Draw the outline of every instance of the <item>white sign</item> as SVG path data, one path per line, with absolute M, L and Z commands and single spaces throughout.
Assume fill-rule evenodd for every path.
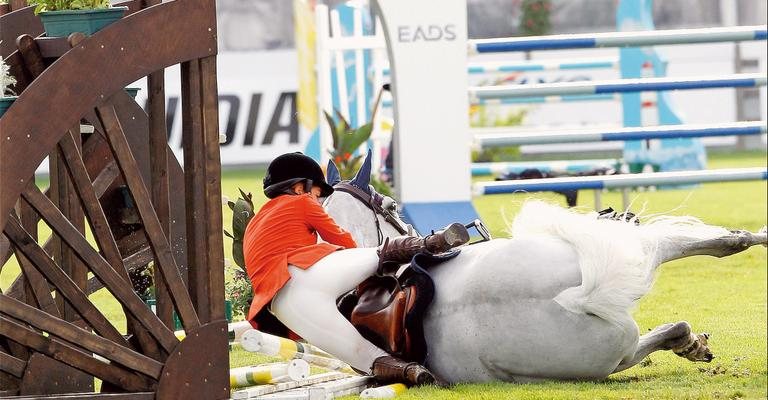
M 227 138 L 221 145 L 221 160 L 223 166 L 258 164 L 267 163 L 280 154 L 296 151 L 304 151 L 308 137 L 302 137 L 296 116 L 296 93 L 298 86 L 296 53 L 292 50 L 220 53 L 217 57 L 217 66 L 219 101 L 219 119 L 220 133 Z M 181 115 L 179 66 L 175 66 L 166 70 L 166 116 L 169 129 L 169 143 L 178 159 L 182 161 L 181 142 Z M 144 108 L 146 101 L 145 79 L 130 86 L 142 88 L 135 99 Z

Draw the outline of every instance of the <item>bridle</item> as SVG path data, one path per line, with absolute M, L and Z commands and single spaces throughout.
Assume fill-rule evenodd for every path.
M 382 216 L 386 222 L 402 235 L 407 235 L 412 236 L 416 234 L 412 226 L 404 223 L 399 217 L 397 213 L 397 203 L 390 197 L 381 195 L 370 186 L 368 192 L 346 181 L 342 181 L 333 186 L 335 190 L 349 194 L 367 206 L 373 213 L 375 223 L 378 235 L 378 244 L 381 245 L 385 239 L 379 221 L 378 216 Z

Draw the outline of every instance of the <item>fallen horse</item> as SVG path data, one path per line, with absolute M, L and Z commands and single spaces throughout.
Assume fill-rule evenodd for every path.
M 692 217 L 656 217 L 638 225 L 634 219 L 598 219 L 595 213 L 583 214 L 538 201 L 528 201 L 511 224 L 511 237 L 490 240 L 464 247 L 459 255 L 428 270 L 435 284 L 434 300 L 424 314 L 423 328 L 428 350 L 425 361 L 429 369 L 448 382 L 481 382 L 495 380 L 522 382 L 544 379 L 601 379 L 635 365 L 652 352 L 670 350 L 691 361 L 711 361 L 713 357 L 707 345 L 707 334 L 694 334 L 690 325 L 683 321 L 662 325 L 641 336 L 630 312 L 636 302 L 651 290 L 656 268 L 666 262 L 695 255 L 725 257 L 768 242 L 765 227 L 759 232 L 735 231 L 705 224 Z M 324 206 L 337 223 L 351 232 L 360 246 L 377 247 L 384 238 L 398 236 L 407 227 L 399 217 L 394 201 L 375 192 L 369 184 L 370 168 L 367 161 L 349 183 L 367 192 L 368 198 L 338 190 L 326 199 Z M 331 164 L 328 181 L 333 185 L 340 183 Z

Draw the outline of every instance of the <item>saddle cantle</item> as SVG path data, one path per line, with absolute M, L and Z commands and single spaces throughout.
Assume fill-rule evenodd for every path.
M 339 302 L 339 309 L 352 323 L 365 338 L 389 353 L 404 360 L 423 363 L 427 354 L 427 346 L 423 331 L 423 316 L 434 298 L 434 284 L 426 269 L 432 267 L 456 256 L 461 252 L 457 250 L 439 255 L 420 253 L 413 257 L 409 266 L 398 277 L 393 273 L 373 276 L 360 284 L 354 291 L 342 297 Z

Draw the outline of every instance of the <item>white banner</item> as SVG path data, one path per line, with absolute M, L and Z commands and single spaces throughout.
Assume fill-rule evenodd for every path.
M 274 51 L 220 53 L 217 58 L 219 103 L 219 119 L 220 133 L 226 136 L 226 142 L 221 144 L 221 162 L 225 166 L 268 163 L 275 157 L 286 152 L 303 151 L 308 137 L 301 137 L 296 116 L 296 93 L 298 86 L 296 52 L 292 50 L 278 50 Z M 166 69 L 166 111 L 170 134 L 169 142 L 178 159 L 182 161 L 181 142 L 181 117 L 179 66 Z M 147 96 L 145 80 L 141 80 L 130 86 L 142 88 L 135 99 L 140 105 L 145 106 Z

